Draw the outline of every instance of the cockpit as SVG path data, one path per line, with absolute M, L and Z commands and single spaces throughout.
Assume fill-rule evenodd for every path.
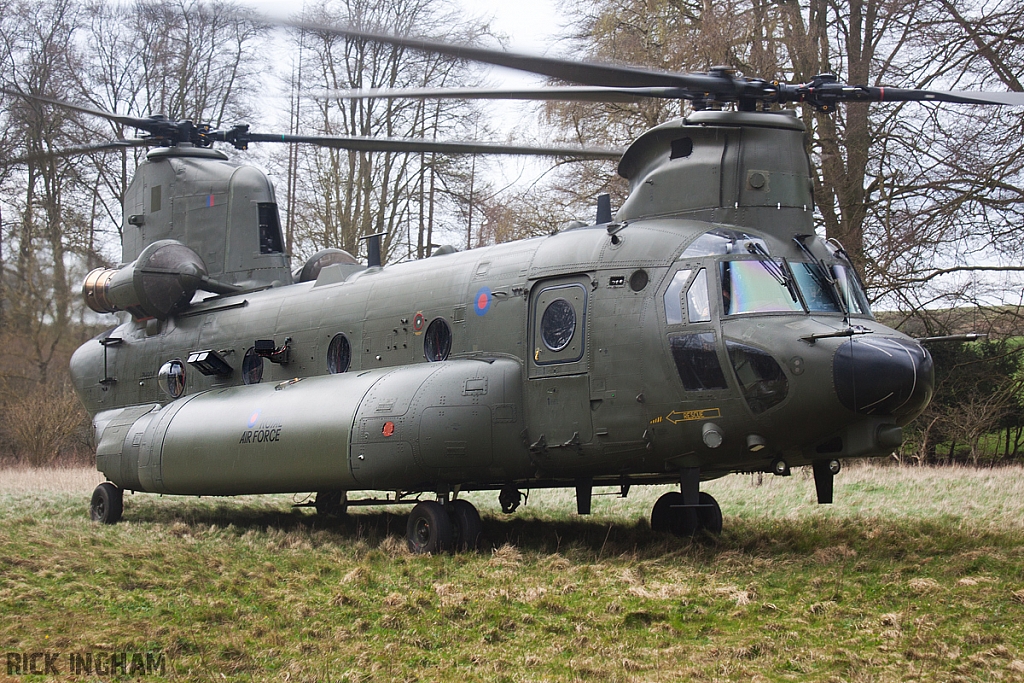
M 812 364 L 816 390 L 835 389 L 835 399 L 858 414 L 887 414 L 900 421 L 920 411 L 931 392 L 930 356 L 920 346 L 875 321 L 862 284 L 843 249 L 812 235 L 794 237 L 794 246 L 784 256 L 773 252 L 767 240 L 740 230 L 718 228 L 700 235 L 682 252 L 662 294 L 668 346 L 684 393 L 693 400 L 725 400 L 730 396 L 741 396 L 751 414 L 758 416 L 786 403 L 794 394 L 796 384 L 806 394 L 806 369 Z

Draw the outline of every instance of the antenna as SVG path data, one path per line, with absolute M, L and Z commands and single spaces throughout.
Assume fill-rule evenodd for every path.
M 382 239 L 388 232 L 382 232 L 365 236 L 359 239 L 367 241 L 367 263 L 368 267 L 379 267 L 382 265 L 381 252 Z

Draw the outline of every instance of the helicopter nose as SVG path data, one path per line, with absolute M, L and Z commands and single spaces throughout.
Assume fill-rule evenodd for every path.
M 931 400 L 934 386 L 934 369 L 931 355 L 924 347 L 914 341 L 884 337 L 864 339 L 851 339 L 838 348 L 833 361 L 834 384 L 840 403 L 854 412 L 866 415 L 892 416 L 903 424 L 920 414 Z

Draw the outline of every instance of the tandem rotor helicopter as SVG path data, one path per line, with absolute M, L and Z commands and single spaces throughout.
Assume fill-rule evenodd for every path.
M 121 323 L 81 346 L 70 361 L 74 386 L 95 422 L 97 468 L 107 477 L 92 495 L 91 518 L 110 525 L 121 519 L 123 490 L 197 496 L 313 492 L 318 514 L 369 504 L 414 504 L 407 523 L 407 543 L 414 553 L 474 549 L 481 532 L 481 518 L 462 492 L 495 490 L 505 513 L 516 510 L 525 488 L 574 487 L 579 514 L 589 514 L 593 487 L 678 484 L 653 505 L 651 528 L 683 535 L 722 531 L 720 506 L 699 484 L 735 471 L 788 475 L 792 467 L 811 465 L 819 503 L 830 503 L 840 459 L 883 456 L 902 443 L 902 428 L 927 406 L 934 387 L 932 359 L 921 343 L 874 320 L 857 273 L 841 246 L 815 235 L 810 161 L 801 120 L 771 106 L 800 103 L 828 112 L 844 102 L 923 101 L 1021 106 L 1024 94 L 911 90 L 845 85 L 829 74 L 798 85 L 740 77 L 728 69 L 689 74 L 533 56 L 291 22 L 285 24 L 519 69 L 581 86 L 514 91 L 479 90 L 363 92 L 350 96 L 628 100 L 655 97 L 690 100 L 695 112 L 644 132 L 621 156 L 617 171 L 629 181 L 630 195 L 614 214 L 604 196 L 594 224 L 535 238 L 455 253 L 444 248 L 424 260 L 384 265 L 372 240 L 366 266 L 339 249 L 322 250 L 293 273 L 283 249 L 274 189 L 265 174 L 212 148 L 219 141 L 244 149 L 252 142 L 307 143 L 365 150 L 540 154 L 592 158 L 619 157 L 615 151 L 249 133 L 247 125 L 224 130 L 156 117 L 134 118 L 48 100 L 143 130 L 147 137 L 93 148 L 152 145 L 125 197 L 122 266 L 89 272 L 82 289 L 88 305 L 97 312 L 122 312 Z

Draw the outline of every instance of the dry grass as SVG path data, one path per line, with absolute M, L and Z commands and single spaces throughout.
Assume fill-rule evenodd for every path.
M 38 494 L 90 494 L 97 485 L 105 480 L 104 476 L 94 468 L 84 467 L 50 468 L 35 468 L 23 466 L 17 467 L 0 468 L 0 495 L 22 495 L 29 491 Z
M 494 494 L 472 494 L 484 517 L 491 550 L 477 555 L 411 556 L 403 550 L 404 515 L 396 510 L 356 510 L 346 518 L 325 522 L 290 507 L 290 495 L 201 500 L 141 495 L 126 498 L 126 522 L 110 528 L 91 524 L 86 513 L 89 492 L 100 478 L 93 470 L 0 470 L 0 641 L 11 651 L 78 651 L 102 646 L 167 652 L 171 677 L 186 680 L 390 681 L 394 680 L 535 681 L 1024 681 L 1024 474 L 1023 470 L 907 469 L 869 466 L 848 468 L 838 477 L 835 506 L 816 506 L 811 478 L 727 477 L 705 486 L 722 502 L 727 527 L 721 538 L 689 542 L 650 532 L 645 519 L 659 491 L 637 489 L 626 499 L 597 497 L 592 518 L 576 518 L 570 493 L 538 490 L 516 516 L 500 515 Z

